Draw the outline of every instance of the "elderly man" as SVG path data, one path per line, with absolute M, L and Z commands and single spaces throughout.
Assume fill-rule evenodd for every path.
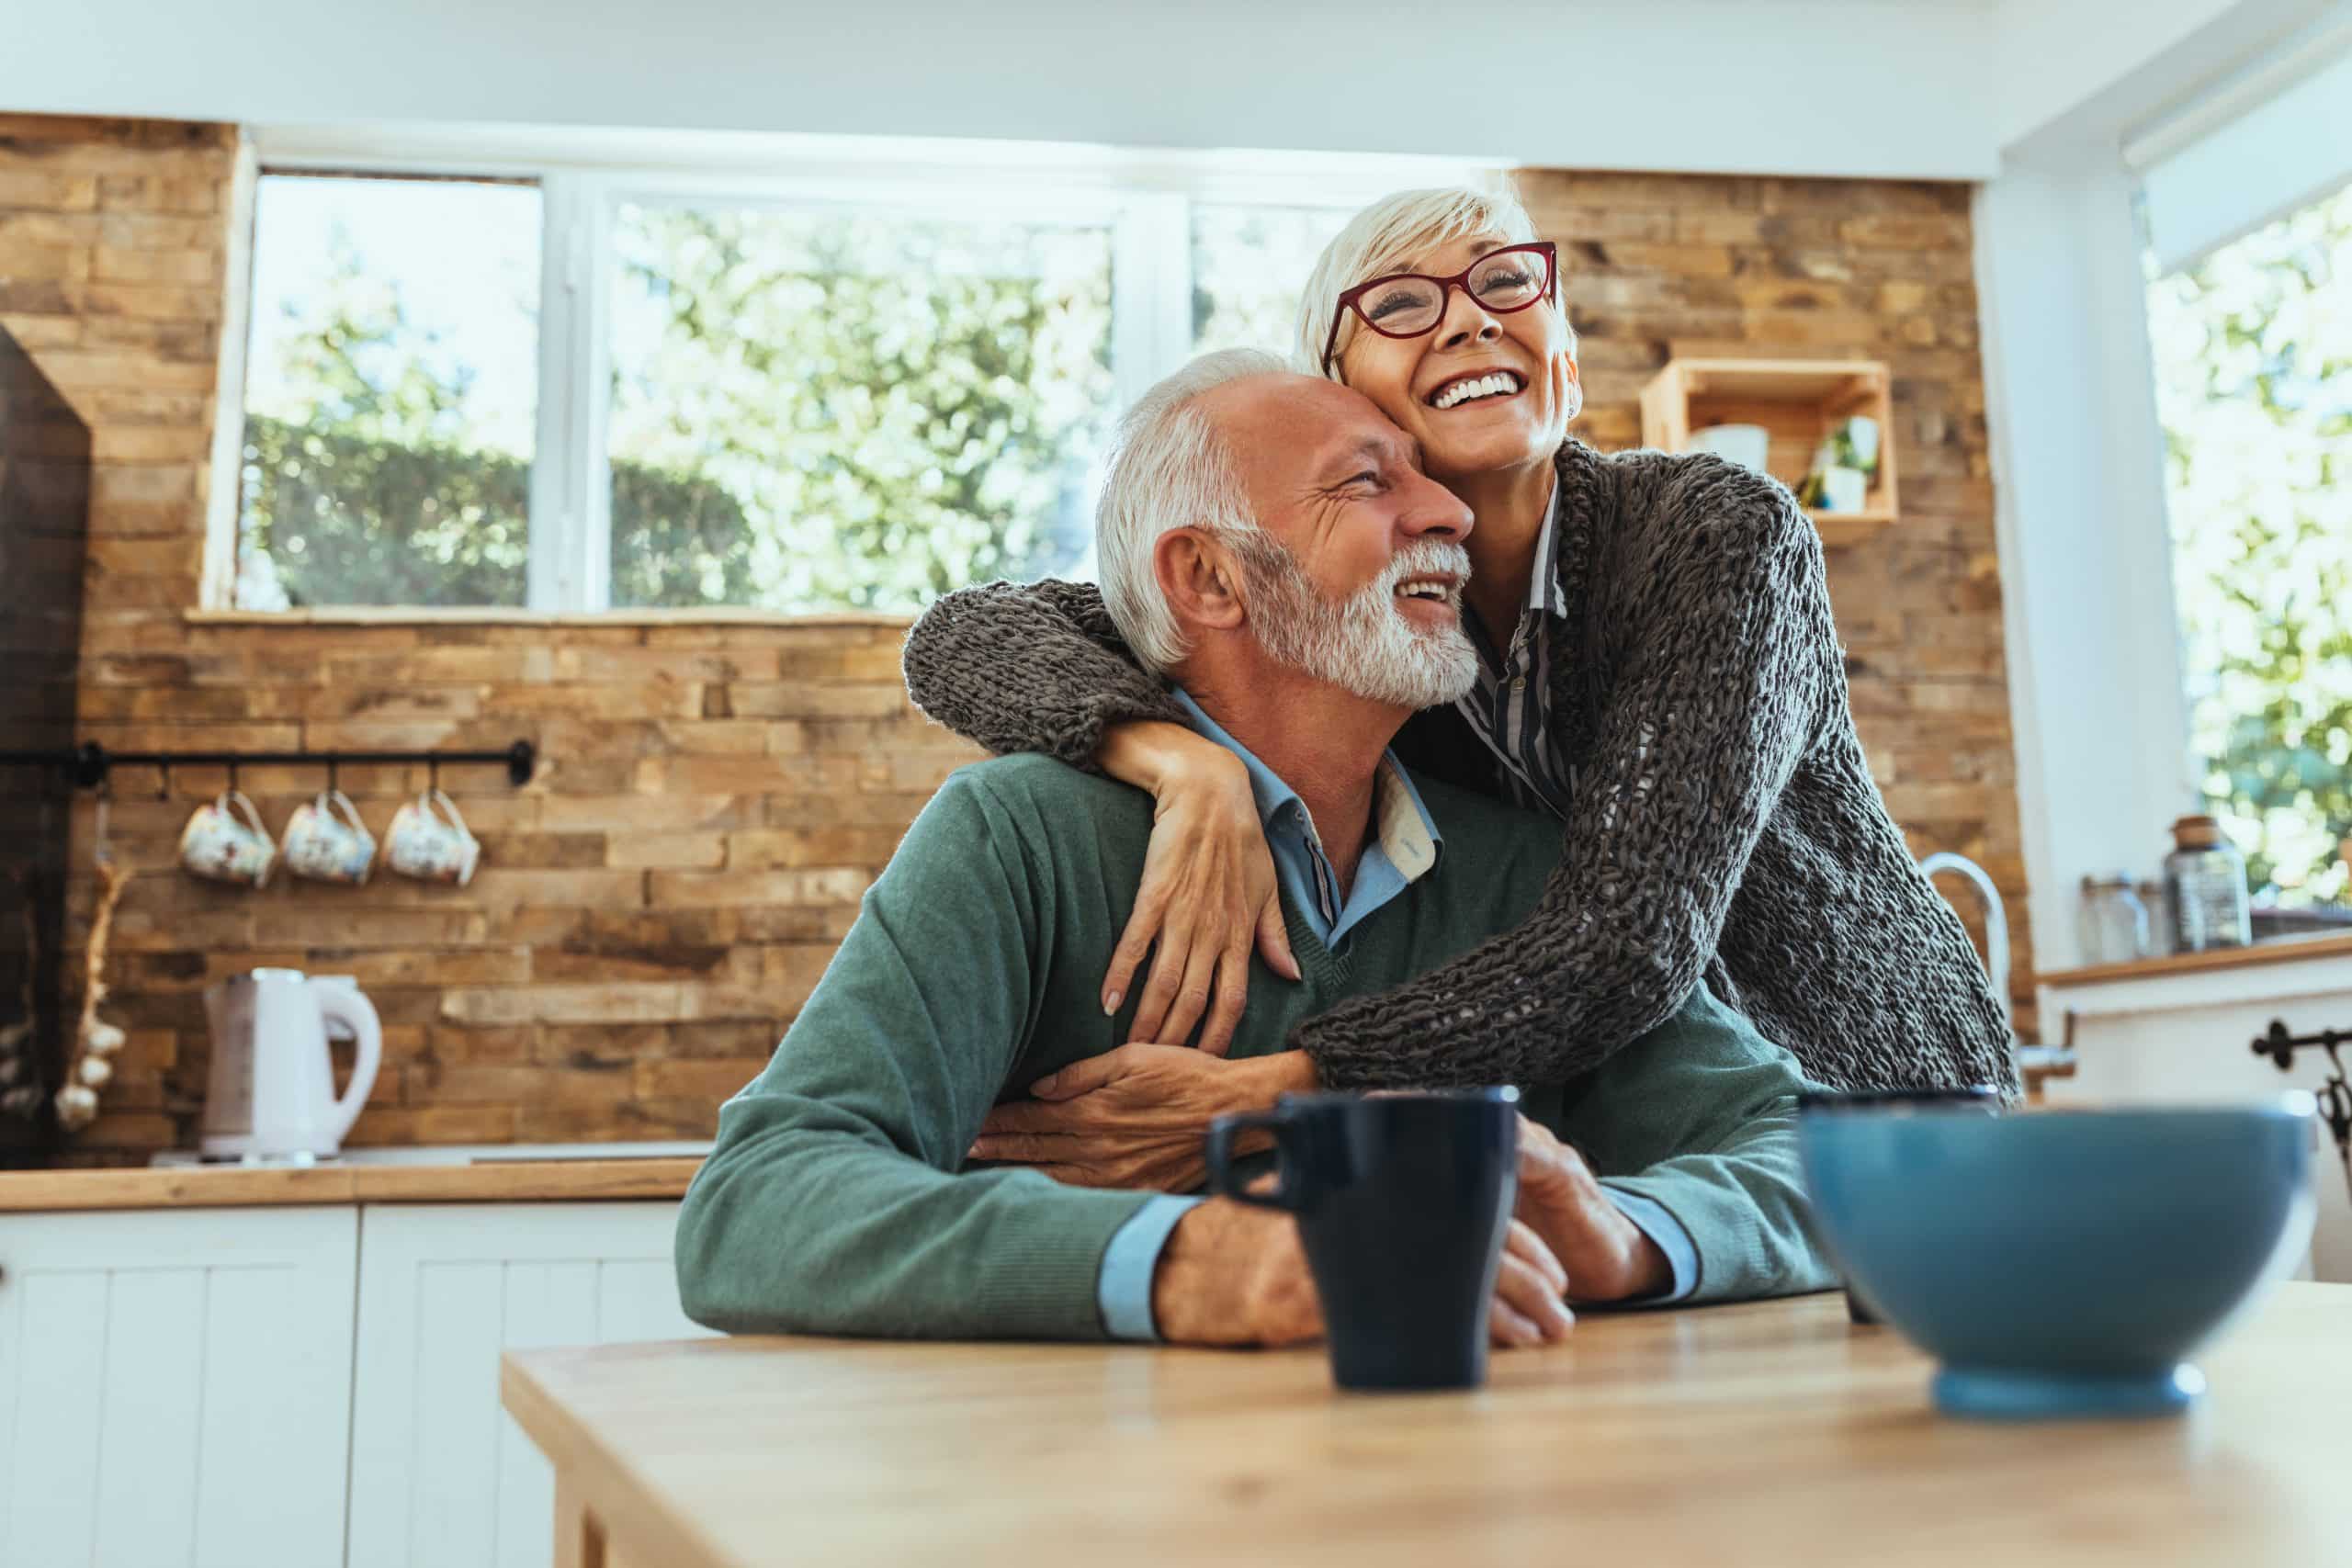
M 686 1197 L 676 1244 L 682 1302 L 696 1320 L 726 1330 L 1281 1343 L 1318 1334 L 1320 1318 L 1291 1221 L 1228 1201 L 1067 1185 L 1035 1168 L 966 1168 L 991 1106 L 1056 1080 L 1189 1086 L 1200 1114 L 1313 1085 L 1307 1060 L 1281 1044 L 1299 1018 L 1427 970 L 1521 919 L 1558 855 L 1556 825 L 1407 774 L 1385 751 L 1406 716 L 1467 689 L 1476 657 L 1457 624 L 1470 514 L 1419 469 L 1413 445 L 1359 393 L 1240 351 L 1206 356 L 1148 393 L 1125 422 L 1099 518 L 1107 600 L 1127 642 L 1173 681 L 1199 728 L 1245 765 L 1281 860 L 1298 983 L 1253 985 L 1227 1061 L 1170 1046 L 1119 1045 L 1128 1020 L 1102 1012 L 1095 990 L 1140 878 L 1153 808 L 1142 793 L 1033 755 L 962 769 L 924 808 L 767 1070 L 721 1111 L 719 1143 Z M 1520 1209 L 1493 1314 L 1498 1341 L 1537 1343 L 1566 1330 L 1563 1300 L 1706 1300 L 1824 1287 L 1830 1280 L 1804 1227 L 1792 1140 L 1796 1063 L 1701 990 L 1679 1014 L 1575 1085 L 1527 1086 Z M 1197 1185 L 1198 1163 L 1177 1160 L 1163 1185 Z

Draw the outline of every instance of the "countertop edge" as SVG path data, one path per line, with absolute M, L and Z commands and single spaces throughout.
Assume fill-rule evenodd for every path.
M 0 1213 L 187 1208 L 288 1206 L 387 1202 L 480 1202 L 662 1200 L 681 1198 L 702 1162 L 698 1156 L 645 1158 L 536 1160 L 437 1165 L 328 1166 L 282 1168 L 193 1168 L 0 1172 Z

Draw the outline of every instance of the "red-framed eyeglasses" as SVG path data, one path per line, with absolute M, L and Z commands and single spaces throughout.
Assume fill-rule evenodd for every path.
M 1351 310 L 1370 329 L 1390 338 L 1408 339 L 1430 333 L 1442 321 L 1451 290 L 1458 288 L 1489 313 L 1513 313 L 1557 295 L 1556 245 L 1551 242 L 1539 242 L 1490 251 L 1456 275 L 1442 277 L 1415 274 L 1394 274 L 1359 284 L 1340 296 L 1320 365 L 1328 376 L 1340 326 Z

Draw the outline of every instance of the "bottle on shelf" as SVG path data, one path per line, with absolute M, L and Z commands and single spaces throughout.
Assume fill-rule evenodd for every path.
M 2145 957 L 2167 957 L 2175 952 L 2174 938 L 2175 922 L 2162 877 L 2149 877 L 2139 881 L 2135 892 L 2147 915 L 2148 935 Z
M 2163 863 L 2165 891 L 2172 916 L 2174 951 L 2186 953 L 2251 944 L 2250 901 L 2245 859 L 2211 816 L 2195 815 L 2181 817 L 2171 826 L 2176 846 Z
M 2083 877 L 2080 921 L 2084 962 L 2092 965 L 2128 963 L 2147 955 L 2150 948 L 2150 918 L 2129 874 L 2106 875 L 2090 874 Z

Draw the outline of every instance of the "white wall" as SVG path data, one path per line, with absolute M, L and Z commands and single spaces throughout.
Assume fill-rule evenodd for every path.
M 2133 183 L 2112 151 L 2012 169 L 1980 189 L 1973 210 L 2011 694 L 2034 964 L 2041 971 L 2076 963 L 2075 916 L 2083 875 L 2122 870 L 2145 877 L 2167 848 L 2166 825 L 2194 802 L 2174 626 L 2161 444 L 2140 275 Z
M 1964 178 L 1992 174 L 1997 143 L 1984 106 L 1994 66 L 1989 9 L 1973 0 L 1679 0 L 1454 9 L 1419 0 L 1207 0 L 1136 5 L 1087 0 L 918 0 L 815 6 L 803 0 L 385 0 L 367 5 L 290 0 L 0 0 L 0 108 L 275 122 L 502 122 L 1065 141 L 1119 145 L 1425 152 L 1571 167 Z

